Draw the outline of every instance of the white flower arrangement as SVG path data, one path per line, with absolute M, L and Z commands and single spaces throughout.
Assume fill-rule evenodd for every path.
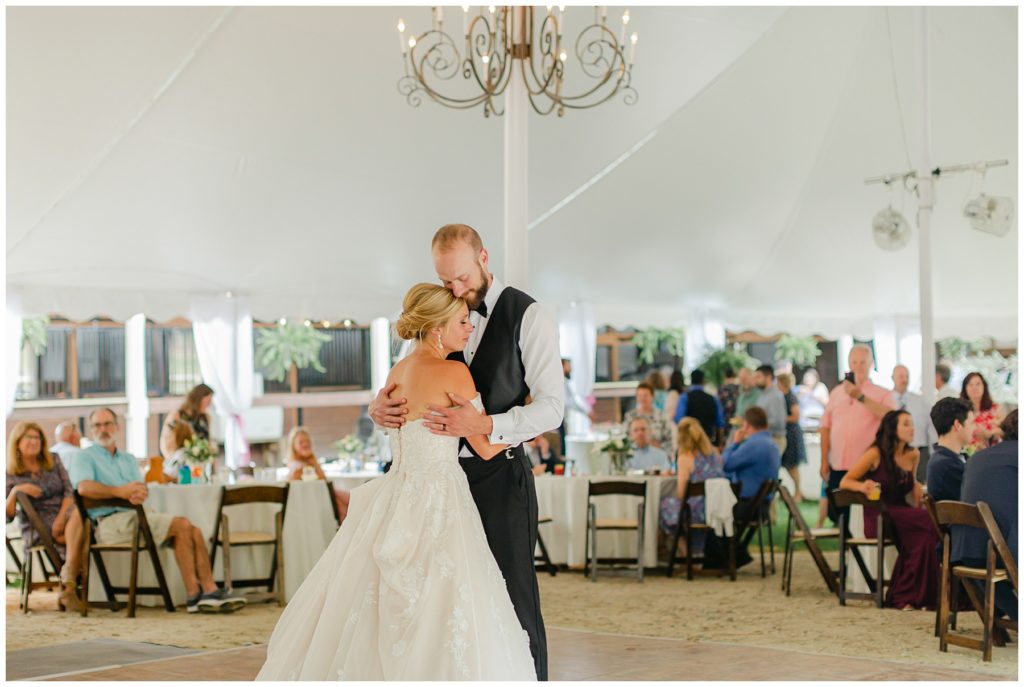
M 186 439 L 183 446 L 187 460 L 191 463 L 202 463 L 212 460 L 213 455 L 209 441 L 207 439 L 196 437 Z
M 628 437 L 621 436 L 611 438 L 605 445 L 600 448 L 601 452 L 614 454 L 619 453 L 630 453 L 632 450 L 632 443 Z
M 348 435 L 333 443 L 332 446 L 340 455 L 349 455 L 356 454 L 362 451 L 364 444 L 363 440 L 356 436 L 352 435 Z

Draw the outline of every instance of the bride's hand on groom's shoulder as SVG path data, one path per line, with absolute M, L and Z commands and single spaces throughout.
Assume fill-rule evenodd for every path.
M 424 424 L 431 432 L 437 435 L 455 437 L 465 437 L 490 434 L 492 430 L 492 421 L 490 417 L 476 410 L 471 401 L 457 394 L 448 392 L 448 396 L 455 406 L 446 408 L 431 405 L 427 405 L 431 415 L 425 419 Z
M 369 408 L 368 413 L 377 426 L 384 428 L 399 429 L 406 421 L 405 416 L 408 412 L 405 398 L 398 398 L 392 399 L 389 395 L 398 387 L 394 382 L 381 389 Z

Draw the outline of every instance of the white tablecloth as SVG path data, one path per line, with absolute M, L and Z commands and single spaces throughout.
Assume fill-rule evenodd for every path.
M 644 562 L 645 567 L 657 566 L 657 540 L 658 516 L 661 496 L 671 492 L 676 482 L 675 476 L 631 476 L 621 477 L 599 476 L 560 476 L 546 474 L 535 477 L 540 517 L 550 516 L 554 521 L 539 525 L 539 532 L 545 543 L 552 561 L 556 564 L 581 565 L 586 563 L 587 498 L 589 481 L 643 481 L 647 483 L 647 499 L 645 515 Z M 636 532 L 603 531 L 598 534 L 598 556 L 627 558 L 636 557 Z M 635 518 L 637 497 L 623 496 L 606 496 L 595 499 L 598 518 Z
M 870 591 L 866 581 L 852 554 L 848 552 L 847 556 L 848 586 L 851 591 L 866 593 Z M 853 504 L 850 508 L 850 529 L 852 537 L 864 537 L 864 519 L 863 506 Z M 888 546 L 885 550 L 885 559 L 883 563 L 883 571 L 884 579 L 889 579 L 894 568 L 898 552 L 894 546 Z M 877 562 L 875 547 L 859 547 L 861 555 L 870 573 L 874 576 Z
M 337 530 L 327 490 L 321 481 L 291 482 L 284 525 L 285 590 L 287 599 L 291 598 L 330 542 Z M 213 534 L 220 497 L 221 486 L 217 485 L 150 485 L 146 509 L 186 517 L 200 529 L 208 543 Z M 269 575 L 272 547 L 267 546 L 232 548 L 232 579 L 264 578 Z M 276 504 L 251 504 L 226 508 L 232 531 L 273 531 Z M 158 550 L 173 601 L 182 605 L 186 599 L 185 588 L 171 548 L 161 546 Z M 127 586 L 130 558 L 128 554 L 108 553 L 103 556 L 113 585 Z M 156 586 L 156 580 L 147 555 L 141 555 L 139 570 L 139 586 Z M 94 563 L 90 573 L 90 599 L 97 601 L 106 599 Z M 363 475 L 354 474 L 333 481 L 340 486 L 350 489 L 380 474 Z M 213 577 L 220 582 L 223 578 L 223 550 L 218 548 Z M 161 597 L 147 595 L 138 597 L 143 605 L 162 605 Z M 242 592 L 249 590 L 263 591 L 263 588 L 242 588 Z

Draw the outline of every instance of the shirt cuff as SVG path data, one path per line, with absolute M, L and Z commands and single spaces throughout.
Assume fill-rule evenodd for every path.
M 513 444 L 512 436 L 514 428 L 513 419 L 509 413 L 502 413 L 495 415 L 491 415 L 492 423 L 492 432 L 488 439 L 491 444 Z

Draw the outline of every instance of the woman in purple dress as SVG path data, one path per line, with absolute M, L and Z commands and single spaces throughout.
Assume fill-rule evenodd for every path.
M 677 429 L 678 459 L 678 471 L 676 495 L 663 497 L 660 506 L 660 522 L 662 531 L 669 535 L 673 535 L 678 522 L 682 499 L 688 482 L 702 482 L 708 479 L 725 476 L 723 458 L 713 447 L 697 418 L 687 417 L 681 420 Z M 688 500 L 692 515 L 692 522 L 703 524 L 705 520 L 704 497 L 693 497 Z M 695 531 L 692 539 L 694 556 L 700 556 L 704 550 L 705 531 Z M 680 538 L 680 555 L 685 555 L 685 539 Z
M 56 455 L 48 451 L 45 434 L 40 426 L 33 422 L 20 422 L 12 430 L 9 441 L 6 480 L 6 515 L 9 522 L 17 514 L 25 548 L 36 544 L 38 538 L 30 523 L 17 509 L 16 492 L 25 493 L 45 526 L 49 528 L 59 555 L 65 559 L 61 572 L 63 590 L 58 602 L 62 611 L 67 606 L 80 611 L 80 603 L 76 595 L 76 579 L 82 530 L 77 512 L 73 506 L 72 486 L 64 466 Z
M 873 444 L 841 481 L 840 488 L 862 492 L 870 498 L 880 490 L 880 500 L 885 503 L 895 531 L 894 535 L 899 554 L 885 599 L 885 606 L 903 609 L 934 609 L 939 581 L 938 536 L 927 511 L 921 507 L 924 487 L 914 479 L 920 454 L 913 446 L 914 427 L 911 415 L 905 410 L 889 411 L 883 418 Z M 877 537 L 877 509 L 866 507 L 864 511 L 864 532 L 867 537 Z

